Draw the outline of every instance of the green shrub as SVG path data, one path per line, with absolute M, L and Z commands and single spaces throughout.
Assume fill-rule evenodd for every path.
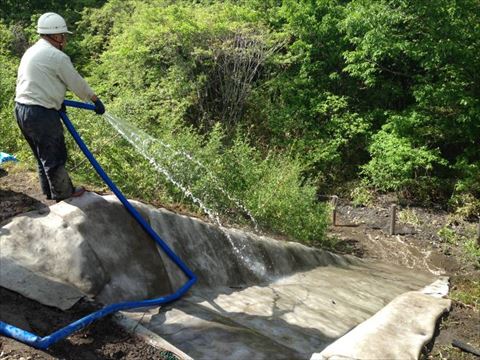
M 360 185 L 353 188 L 350 194 L 351 199 L 354 206 L 368 206 L 372 204 L 373 200 L 373 195 L 371 189 L 370 191 L 366 185 L 367 184 L 360 184 Z
M 424 146 L 414 146 L 409 140 L 394 133 L 383 130 L 373 137 L 373 141 L 369 149 L 371 153 L 372 158 L 369 163 L 362 167 L 362 172 L 366 177 L 371 185 L 380 190 L 387 191 L 407 191 L 413 194 L 419 194 L 419 189 L 422 189 L 422 185 L 429 184 L 435 168 L 446 163 L 439 155 L 438 150 L 433 149 L 429 149 Z
M 399 221 L 403 223 L 408 224 L 415 226 L 418 226 L 423 224 L 423 222 L 418 216 L 415 210 L 413 209 L 407 208 L 400 211 L 399 210 L 398 217 Z
M 473 218 L 480 217 L 480 162 L 469 163 L 466 159 L 461 159 L 456 163 L 455 168 L 459 174 L 459 177 L 455 185 L 454 192 L 449 201 L 449 205 L 455 213 L 463 218 Z
M 0 18 L 0 109 L 0 151 L 15 153 L 18 157 L 18 150 L 28 148 L 28 145 L 22 141 L 22 137 L 15 120 L 14 113 L 14 102 L 16 78 L 16 72 L 18 65 L 18 61 L 13 54 L 13 44 L 14 38 L 12 33 L 8 27 L 2 23 Z M 24 158 L 23 155 L 19 157 Z

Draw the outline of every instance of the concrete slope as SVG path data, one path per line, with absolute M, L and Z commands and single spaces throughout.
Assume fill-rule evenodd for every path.
M 434 275 L 337 255 L 295 243 L 283 242 L 233 229 L 219 229 L 200 220 L 133 202 L 155 230 L 198 276 L 199 281 L 185 298 L 167 307 L 150 310 L 149 315 L 130 313 L 131 318 L 141 318 L 142 324 L 196 359 L 305 359 L 320 351 L 376 313 L 400 294 L 422 288 L 436 280 Z M 84 196 L 54 205 L 47 211 L 29 213 L 15 218 L 0 229 L 0 285 L 46 304 L 65 308 L 85 293 L 104 303 L 150 298 L 173 292 L 186 281 L 185 276 L 156 246 L 113 196 L 102 197 L 88 192 Z M 439 310 L 424 320 L 431 328 L 432 318 L 441 314 Z M 408 341 L 400 342 L 403 347 L 411 346 Z M 34 286 L 28 281 L 35 281 L 43 286 Z M 58 296 L 50 296 L 53 290 Z M 445 309 L 443 302 L 439 309 Z

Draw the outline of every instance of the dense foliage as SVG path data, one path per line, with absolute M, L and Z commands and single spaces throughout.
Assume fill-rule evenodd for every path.
M 161 163 L 144 160 L 121 136 L 111 136 L 111 127 L 105 121 L 84 112 L 72 112 L 85 139 L 110 174 L 130 196 L 166 203 L 182 203 L 195 209 L 196 199 L 220 216 L 245 220 L 244 205 L 264 228 L 307 242 L 322 242 L 326 222 L 325 207 L 316 201 L 317 194 L 354 188 L 352 193 L 395 191 L 409 201 L 436 201 L 453 207 L 466 216 L 479 215 L 480 209 L 480 4 L 477 0 L 406 1 L 402 0 L 307 0 L 180 1 L 154 0 L 48 1 L 2 2 L 0 25 L 0 102 L 0 150 L 19 153 L 23 159 L 29 155 L 12 118 L 14 84 L 19 58 L 28 44 L 35 41 L 34 22 L 47 9 L 65 15 L 75 32 L 66 51 L 106 103 L 107 110 L 156 140 L 149 150 Z M 85 181 L 98 182 L 81 156 L 70 143 L 73 172 Z M 177 182 L 175 186 L 151 167 L 169 176 Z

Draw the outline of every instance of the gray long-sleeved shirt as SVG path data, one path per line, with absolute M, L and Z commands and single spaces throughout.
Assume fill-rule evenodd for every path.
M 21 60 L 18 72 L 15 101 L 27 105 L 39 105 L 44 107 L 59 110 L 64 99 L 67 89 L 71 90 L 81 99 L 86 101 L 91 99 L 94 93 L 88 84 L 75 69 L 68 55 L 67 55 L 44 39 L 40 39 L 31 47 L 26 51 Z

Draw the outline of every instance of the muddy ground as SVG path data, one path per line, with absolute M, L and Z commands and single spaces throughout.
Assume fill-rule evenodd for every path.
M 371 207 L 355 207 L 345 201 L 340 200 L 337 208 L 336 225 L 329 228 L 329 236 L 338 239 L 337 252 L 398 264 L 410 268 L 451 276 L 452 311 L 440 322 L 435 340 L 425 348 L 423 359 L 477 359 L 480 358 L 451 345 L 458 341 L 480 350 L 480 302 L 479 297 L 480 262 L 466 253 L 462 241 L 471 234 L 474 224 L 456 220 L 439 208 L 430 209 L 397 207 L 396 235 L 390 235 L 390 205 L 395 202 L 395 198 L 384 197 Z M 0 359 L 176 359 L 173 354 L 150 346 L 128 334 L 108 317 L 60 342 L 47 351 L 36 350 L 8 338 L 0 337 Z M 45 335 L 93 310 L 96 305 L 88 303 L 80 303 L 68 312 L 63 312 L 43 306 L 5 289 L 0 289 L 0 319 L 40 334 Z M 16 166 L 7 166 L 7 171 L 0 169 L 0 225 L 16 215 L 53 204 L 42 197 L 35 173 Z M 449 234 L 460 234 L 450 239 Z

